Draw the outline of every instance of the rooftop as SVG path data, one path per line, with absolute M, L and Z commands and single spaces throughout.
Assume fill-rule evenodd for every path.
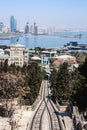
M 54 57 L 55 58 L 72 58 L 74 56 L 68 55 L 63 55 Z
M 11 47 L 13 46 L 14 47 L 26 47 L 22 44 L 12 44 Z

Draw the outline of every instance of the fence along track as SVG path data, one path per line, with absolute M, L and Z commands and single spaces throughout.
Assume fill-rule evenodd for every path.
M 42 100 L 41 103 L 39 105 L 33 117 L 32 122 L 31 122 L 30 130 L 34 130 L 35 129 L 35 130 L 38 129 L 39 130 L 40 127 L 40 119 L 41 117 L 45 108 L 45 103 L 43 102 L 43 97 L 44 97 L 44 85 L 43 85 L 43 88 L 42 88 Z M 44 83 L 43 83 L 44 84 Z

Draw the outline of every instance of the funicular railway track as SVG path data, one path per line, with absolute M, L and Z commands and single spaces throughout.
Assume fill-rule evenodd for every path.
M 49 121 L 48 122 L 49 126 L 47 130 L 61 130 L 59 123 L 58 116 L 55 112 L 56 111 L 52 103 L 48 97 L 49 93 L 47 83 L 47 81 L 44 81 L 43 90 L 43 96 L 42 100 L 37 109 L 34 115 L 31 123 L 30 130 L 43 130 L 42 124 L 44 119 L 43 118 L 44 113 L 47 112 L 49 117 Z

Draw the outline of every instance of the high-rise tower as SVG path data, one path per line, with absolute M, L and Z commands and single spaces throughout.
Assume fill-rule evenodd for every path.
M 27 21 L 25 28 L 25 33 L 28 34 L 29 32 L 29 23 Z
M 14 17 L 15 16 L 11 16 L 10 19 L 10 31 L 12 32 L 16 32 L 17 30 L 17 22 Z
M 36 22 L 34 22 L 34 34 L 37 35 L 38 33 Z

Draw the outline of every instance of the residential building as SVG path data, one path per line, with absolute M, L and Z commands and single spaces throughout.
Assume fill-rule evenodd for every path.
M 14 65 L 18 66 L 22 67 L 23 66 L 25 61 L 24 58 L 24 53 L 25 49 L 24 45 L 18 44 L 14 45 L 11 45 L 10 48 L 10 56 L 8 64 L 11 65 L 12 64 L 16 64 Z
M 41 63 L 45 65 L 48 65 L 57 54 L 57 51 L 55 50 L 45 50 L 40 52 L 41 58 Z
M 40 54 L 43 56 L 52 58 L 53 57 L 57 54 L 57 51 L 56 50 L 52 51 L 51 49 L 51 51 L 45 50 L 43 52 L 42 50 Z
M 24 33 L 25 32 L 24 28 L 19 28 L 18 31 L 20 33 Z
M 76 57 L 69 55 L 61 55 L 59 56 L 53 57 L 53 61 L 57 63 L 58 61 L 58 64 L 64 64 L 62 63 L 66 62 L 70 65 L 74 64 L 78 64 L 77 63 Z
M 2 29 L 2 33 L 8 33 L 9 32 L 9 28 L 7 26 L 3 26 Z
M 48 65 L 50 62 L 50 58 L 48 57 L 42 57 L 41 59 L 41 63 L 44 65 Z
M 24 64 L 28 65 L 29 61 L 29 49 L 25 49 L 23 53 L 24 57 Z

